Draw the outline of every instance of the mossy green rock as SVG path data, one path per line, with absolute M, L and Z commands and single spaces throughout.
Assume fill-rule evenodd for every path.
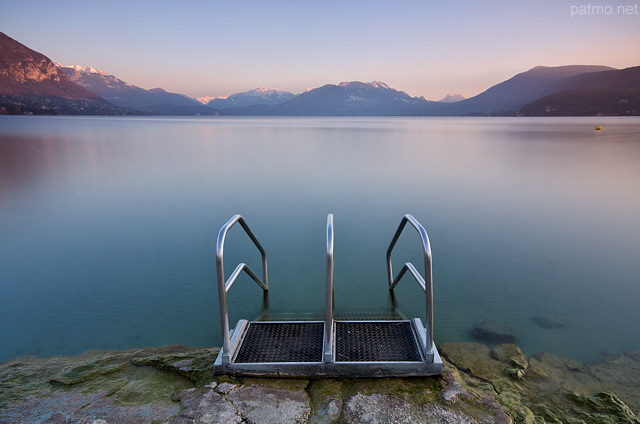
M 618 398 L 615 394 L 606 392 L 598 392 L 600 393 L 582 394 L 571 393 L 567 396 L 578 405 L 590 411 L 586 414 L 579 410 L 576 412 L 590 423 L 599 424 L 628 423 L 640 423 L 634 414 L 627 405 Z
M 130 364 L 126 355 L 106 355 L 97 359 L 72 368 L 68 369 L 51 377 L 49 381 L 52 383 L 56 383 L 70 386 L 100 377 L 121 372 L 128 368 Z
M 180 354 L 196 359 L 205 354 L 204 350 L 180 346 L 165 347 L 112 352 L 92 351 L 79 356 L 50 358 L 21 357 L 0 366 L 0 422 L 23 423 L 58 422 L 91 422 L 102 419 L 109 422 L 128 423 L 149 422 L 168 419 L 180 412 L 180 405 L 171 399 L 173 395 L 187 388 L 194 387 L 194 383 L 180 374 L 151 366 L 134 364 L 139 358 L 158 357 Z
M 166 352 L 162 352 L 146 354 L 146 352 L 140 352 L 132 358 L 133 365 L 148 365 L 160 369 L 172 372 L 184 376 L 196 384 L 203 385 L 213 380 L 213 364 L 219 351 L 219 348 L 200 349 L 196 350 L 182 346 L 175 346 L 170 353 Z
M 440 354 L 459 371 L 464 385 L 494 397 L 516 422 L 575 423 L 638 423 L 634 411 L 640 410 L 640 356 L 633 352 L 609 357 L 589 366 L 548 353 L 536 354 L 528 358 L 515 344 L 500 345 L 491 350 L 481 345 L 461 343 L 439 345 Z
M 24 357 L 0 365 L 0 422 L 23 423 L 76 423 L 99 422 L 175 424 L 221 422 L 237 423 L 246 422 L 276 423 L 285 421 L 316 424 L 397 422 L 402 423 L 438 422 L 475 423 L 564 423 L 575 424 L 598 423 L 640 423 L 635 414 L 640 408 L 640 351 L 607 357 L 594 364 L 586 365 L 546 353 L 527 357 L 516 344 L 504 344 L 491 349 L 479 343 L 452 343 L 438 346 L 445 363 L 441 376 L 420 378 L 300 379 L 283 379 L 213 376 L 212 365 L 219 349 L 202 349 L 178 346 L 111 352 L 90 352 L 74 357 L 42 358 Z

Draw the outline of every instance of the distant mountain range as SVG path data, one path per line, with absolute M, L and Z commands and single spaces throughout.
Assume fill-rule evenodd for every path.
M 305 116 L 327 116 L 358 115 L 362 116 L 373 115 L 419 115 L 433 103 L 422 98 L 412 97 L 403 92 L 393 89 L 381 82 L 374 81 L 369 83 L 357 82 L 344 82 L 337 85 L 329 84 L 310 90 L 298 95 L 283 103 L 274 105 L 254 105 L 242 108 L 222 109 L 221 113 L 231 115 L 256 115 Z
M 536 67 L 494 86 L 474 97 L 466 99 L 451 95 L 437 102 L 426 100 L 422 97 L 413 97 L 375 81 L 370 83 L 346 82 L 336 85 L 326 85 L 306 92 L 278 105 L 256 105 L 239 108 L 220 109 L 221 114 L 236 115 L 348 115 L 459 116 L 512 116 L 521 115 L 534 116 L 627 115 L 640 115 L 640 67 L 618 70 L 605 66 L 574 65 L 555 67 Z
M 543 97 L 537 99 L 521 108 L 520 113 L 526 116 L 577 116 L 610 115 L 619 116 L 640 114 L 640 67 L 632 67 L 627 69 L 588 73 L 573 76 L 562 81 L 562 89 Z
M 202 105 L 201 103 L 184 95 L 168 92 L 160 88 L 147 90 L 125 82 L 114 76 L 90 67 L 57 65 L 59 69 L 66 74 L 71 81 L 101 96 L 113 105 L 153 114 L 190 115 L 216 115 L 217 111 Z
M 78 85 L 69 80 L 66 75 L 57 68 L 52 61 L 45 56 L 28 48 L 0 32 L 0 113 L 25 114 L 52 114 L 56 113 L 73 114 L 104 114 L 109 115 L 126 114 L 125 110 L 115 107 L 97 94 Z
M 541 97 L 563 90 L 566 79 L 580 74 L 612 70 L 613 68 L 602 66 L 589 66 L 575 65 L 573 66 L 547 67 L 539 66 L 525 72 L 516 75 L 508 80 L 504 81 L 473 97 L 444 107 L 434 112 L 447 115 L 466 115 L 515 114 L 524 106 Z
M 446 103 L 452 103 L 460 101 L 465 100 L 465 97 L 459 94 L 454 93 L 450 93 L 440 100 L 439 101 L 439 102 Z
M 225 98 L 201 98 L 197 100 L 158 88 L 147 90 L 125 82 L 114 76 L 90 67 L 56 65 L 47 57 L 0 33 L 0 114 L 42 113 L 120 115 L 132 114 L 161 115 L 219 115 L 306 116 L 431 116 L 482 115 L 516 116 L 640 115 L 640 66 L 619 70 L 604 66 L 578 65 L 555 67 L 536 67 L 502 82 L 469 99 L 452 93 L 439 101 L 431 101 L 396 90 L 381 82 L 343 82 L 337 85 L 328 84 L 297 95 L 277 89 L 259 88 L 231 95 Z
M 219 109 L 236 108 L 241 108 L 256 105 L 276 105 L 281 104 L 297 96 L 295 94 L 278 89 L 270 88 L 257 88 L 241 93 L 237 93 L 227 97 L 222 97 L 214 98 L 207 102 L 207 106 Z

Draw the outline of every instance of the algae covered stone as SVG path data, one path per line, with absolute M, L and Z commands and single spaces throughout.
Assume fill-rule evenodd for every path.
M 212 367 L 220 348 L 203 348 L 197 349 L 181 346 L 174 346 L 170 351 L 150 352 L 145 350 L 137 352 L 131 361 L 135 365 L 148 365 L 182 375 L 197 384 L 205 384 L 213 379 L 213 369 Z
M 635 413 L 640 407 L 640 351 L 607 357 L 595 364 L 586 365 L 548 353 L 527 356 L 515 344 L 502 344 L 491 349 L 479 343 L 448 343 L 438 347 L 444 361 L 442 376 L 407 378 L 307 379 L 259 378 L 209 375 L 216 350 L 176 346 L 112 352 L 90 352 L 76 357 L 40 358 L 20 358 L 0 365 L 0 422 L 23 423 L 112 422 L 125 423 L 160 422 L 169 424 L 221 422 L 292 422 L 322 424 L 358 422 L 406 422 L 551 423 L 585 424 L 639 423 Z
M 150 356 L 197 350 L 183 347 L 165 347 L 122 351 L 93 351 L 74 357 L 41 358 L 29 357 L 18 358 L 0 366 L 0 422 L 23 423 L 66 422 L 93 422 L 100 419 L 107 422 L 130 423 L 150 422 L 156 420 L 164 421 L 180 412 L 180 405 L 170 399 L 174 394 L 193 385 L 191 381 L 181 375 L 149 366 L 135 366 L 133 360 L 137 355 Z
M 578 413 L 587 423 L 602 424 L 624 423 L 636 424 L 640 422 L 630 408 L 613 393 L 599 392 L 598 393 L 584 394 L 571 393 L 567 396 L 577 404 L 584 407 L 587 411 L 582 410 Z
M 587 365 L 548 353 L 542 353 L 527 357 L 518 346 L 511 344 L 498 345 L 492 350 L 479 344 L 452 343 L 439 346 L 440 354 L 458 370 L 462 388 L 475 390 L 495 398 L 516 422 L 542 422 L 586 424 L 591 423 L 636 423 L 637 419 L 633 410 L 616 394 L 602 392 L 609 387 L 617 387 L 632 405 L 637 405 L 640 389 L 640 378 L 634 379 L 640 371 L 640 356 L 633 353 L 612 357 L 606 361 L 591 365 Z M 621 377 L 626 374 L 632 374 L 632 378 Z M 608 381 L 600 376 L 609 376 Z

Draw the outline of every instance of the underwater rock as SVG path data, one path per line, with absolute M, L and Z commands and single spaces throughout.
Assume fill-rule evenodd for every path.
M 539 326 L 546 329 L 550 329 L 565 328 L 565 325 L 559 322 L 553 320 L 549 318 L 542 316 L 535 316 L 533 317 L 532 318 L 533 322 L 537 324 Z
M 485 321 L 472 329 L 471 334 L 475 339 L 491 343 L 513 343 L 516 338 L 511 328 L 501 323 L 493 321 Z
M 637 413 L 640 411 L 640 351 L 632 351 L 619 354 L 611 355 L 605 357 L 588 367 L 589 373 L 597 378 L 601 383 L 601 389 L 607 391 L 616 393 L 628 406 Z
M 503 366 L 499 361 L 492 360 L 491 350 L 485 345 L 478 343 L 447 343 L 438 347 L 441 356 L 463 373 L 473 375 L 488 380 L 495 378 L 500 377 Z
M 504 372 L 511 377 L 515 379 L 521 379 L 525 378 L 527 368 L 530 367 L 526 356 L 518 346 L 513 344 L 502 344 L 494 348 L 492 352 L 494 358 L 509 365 L 504 368 Z
M 511 363 L 515 367 L 524 370 L 526 370 L 528 366 L 528 361 L 526 356 L 518 346 L 514 344 L 502 344 L 495 347 L 492 351 L 493 357 L 498 360 L 504 362 Z
M 587 365 L 548 353 L 540 353 L 527 358 L 516 345 L 498 345 L 492 351 L 477 344 L 459 343 L 450 343 L 438 346 L 442 357 L 459 370 L 462 386 L 468 389 L 471 387 L 495 398 L 499 403 L 516 422 L 543 422 L 582 423 L 640 423 L 635 415 L 640 408 L 640 352 L 630 352 L 605 358 L 595 364 Z M 594 398 L 607 403 L 599 406 L 587 401 Z M 600 394 L 604 392 L 615 393 L 615 397 Z
M 589 410 L 589 412 L 580 411 L 578 414 L 590 423 L 612 424 L 615 423 L 640 423 L 640 422 L 630 408 L 626 405 L 613 393 L 599 392 L 600 393 L 582 394 L 571 393 L 568 395 L 570 399 Z

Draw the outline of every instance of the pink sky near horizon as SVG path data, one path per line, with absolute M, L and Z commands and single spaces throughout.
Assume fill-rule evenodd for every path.
M 640 65 L 640 9 L 634 1 L 625 0 L 593 2 L 572 0 L 459 2 L 332 0 L 322 2 L 273 0 L 205 1 L 172 2 L 164 0 L 93 2 L 61 0 L 57 2 L 37 0 L 31 2 L 13 2 L 3 5 L 0 15 L 0 31 L 57 62 L 67 65 L 91 66 L 146 89 L 159 87 L 193 97 L 225 96 L 259 87 L 278 88 L 298 94 L 308 88 L 345 81 L 383 81 L 393 88 L 437 101 L 448 93 L 459 93 L 467 98 L 534 66 L 557 66 L 575 64 L 593 64 L 622 68 Z

